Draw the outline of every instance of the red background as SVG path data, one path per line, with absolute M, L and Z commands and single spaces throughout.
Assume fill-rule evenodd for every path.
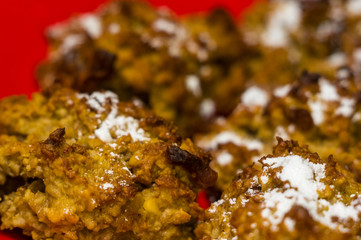
M 59 21 L 65 20 L 75 13 L 82 13 L 91 11 L 95 9 L 106 0 L 83 0 L 79 1 L 73 0 L 0 0 L 0 87 L 0 98 L 12 95 L 26 94 L 29 95 L 38 90 L 34 74 L 34 70 L 38 62 L 45 58 L 47 47 L 45 38 L 43 33 L 46 27 Z M 167 6 L 179 15 L 184 15 L 190 13 L 207 11 L 217 6 L 222 6 L 228 9 L 235 18 L 239 18 L 242 12 L 257 0 L 210 0 L 206 1 L 198 0 L 149 0 L 154 6 Z M 16 235 L 11 237 L 9 233 L 5 234 L 0 232 L 0 240 L 21 239 Z M 207 203 L 203 202 L 200 203 L 206 208 Z
M 0 88 L 0 98 L 15 94 L 30 94 L 38 89 L 36 83 L 34 75 L 34 69 L 38 62 L 45 58 L 47 48 L 45 38 L 43 33 L 47 26 L 66 19 L 76 13 L 81 13 L 91 11 L 95 9 L 106 0 L 80 0 L 82 1 L 71 0 L 0 0 L 0 79 L 1 83 Z M 236 17 L 255 0 L 210 0 L 206 1 L 198 0 L 149 0 L 154 6 L 167 6 L 175 12 L 181 15 L 189 13 L 205 11 L 220 5 L 225 7 Z

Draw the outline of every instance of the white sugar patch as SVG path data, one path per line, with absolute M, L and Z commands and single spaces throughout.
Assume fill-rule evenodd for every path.
M 218 145 L 229 143 L 232 143 L 238 146 L 243 146 L 251 150 L 255 150 L 262 151 L 263 149 L 263 143 L 257 140 L 244 139 L 235 133 L 231 131 L 223 131 L 217 135 L 210 141 L 201 141 L 198 143 L 202 148 L 209 149 L 217 149 Z
M 100 188 L 105 190 L 109 189 L 113 189 L 114 187 L 114 185 L 110 183 L 105 183 L 101 185 Z
M 110 101 L 111 105 L 111 110 L 104 121 L 100 124 L 99 128 L 94 131 L 95 136 L 105 142 L 111 142 L 122 136 L 130 135 L 134 141 L 146 141 L 150 139 L 144 135 L 146 134 L 143 129 L 139 128 L 139 121 L 132 117 L 128 116 L 118 115 L 118 104 L 119 100 L 116 94 L 109 91 L 103 93 L 99 92 L 93 92 L 90 96 L 87 94 L 78 94 L 78 98 L 87 98 L 87 104 L 93 109 L 100 113 L 105 111 L 104 107 L 107 101 Z
M 289 231 L 293 231 L 295 227 L 295 221 L 292 219 L 287 217 L 287 218 L 284 219 L 284 223 L 288 229 Z
M 111 34 L 118 34 L 120 32 L 121 28 L 119 24 L 117 23 L 111 23 L 110 25 L 109 23 L 108 30 Z
M 311 110 L 311 114 L 313 121 L 316 126 L 320 125 L 324 120 L 324 115 L 325 105 L 320 101 L 316 101 L 310 100 L 309 99 L 308 104 Z
M 275 168 L 282 167 L 282 171 L 276 175 L 283 181 L 289 181 L 290 185 L 298 189 L 298 191 L 306 196 L 314 197 L 318 197 L 317 190 L 322 190 L 326 186 L 318 181 L 325 177 L 325 164 L 315 164 L 311 162 L 307 159 L 304 159 L 299 156 L 295 155 L 291 155 L 286 157 L 268 158 L 263 161 L 264 164 L 271 165 L 268 167 L 266 166 L 265 168 Z M 316 180 L 313 180 L 314 176 Z
M 176 24 L 168 20 L 160 18 L 160 19 L 155 20 L 153 23 L 153 29 L 156 31 L 161 32 L 165 32 L 169 34 L 174 34 L 176 32 L 177 28 Z
M 199 97 L 201 96 L 202 92 L 201 83 L 199 77 L 195 75 L 188 75 L 185 79 L 185 85 L 187 90 L 191 92 L 194 96 Z
M 355 103 L 356 103 L 354 99 L 350 98 L 341 98 L 340 105 L 336 110 L 336 112 L 334 112 L 338 115 L 341 115 L 348 118 L 349 117 L 353 114 L 354 110 Z
M 84 35 L 80 34 L 70 34 L 72 35 L 67 35 L 64 39 L 62 44 L 60 47 L 60 48 L 63 53 L 66 53 L 78 46 L 84 43 L 85 42 L 85 38 Z
M 249 88 L 242 94 L 241 99 L 243 105 L 248 106 L 266 106 L 267 102 L 268 104 L 269 97 L 266 91 L 256 86 L 253 86 Z
M 90 95 L 82 93 L 77 94 L 77 97 L 80 99 L 84 98 L 87 99 L 87 105 L 98 112 L 102 112 L 105 111 L 104 105 L 106 104 L 107 100 L 111 101 L 111 103 L 116 105 L 118 102 L 118 96 L 114 93 L 110 91 L 100 92 L 96 92 L 98 91 L 94 92 Z
M 355 62 L 357 63 L 361 63 L 361 48 L 356 48 L 353 53 L 353 57 Z
M 274 95 L 275 96 L 281 98 L 286 97 L 290 91 L 292 87 L 290 84 L 286 84 L 286 85 L 279 87 L 275 88 L 273 93 Z
M 224 166 L 229 164 L 233 161 L 233 157 L 230 153 L 226 151 L 222 151 L 216 158 L 217 163 L 221 166 Z
M 101 20 L 98 16 L 91 14 L 84 14 L 79 18 L 79 22 L 81 25 L 87 32 L 92 38 L 99 38 L 102 33 L 102 25 Z
M 336 77 L 339 79 L 347 79 L 351 77 L 351 73 L 350 70 L 343 68 L 341 69 L 339 69 L 336 74 Z M 345 82 L 347 81 L 342 81 Z
M 201 103 L 199 107 L 199 114 L 202 118 L 206 119 L 210 118 L 215 114 L 216 110 L 216 106 L 215 102 L 211 99 L 204 99 Z
M 334 53 L 328 57 L 328 61 L 331 66 L 336 67 L 340 67 L 347 64 L 347 56 L 342 52 L 338 52 Z
M 267 27 L 265 31 L 261 36 L 263 44 L 267 46 L 274 47 L 282 47 L 288 44 L 289 38 L 289 33 L 297 29 L 300 23 L 301 19 L 301 9 L 297 1 L 281 1 L 283 2 L 278 2 L 278 6 L 276 8 L 271 14 L 268 19 L 269 19 Z
M 311 115 L 313 119 L 314 124 L 316 125 L 320 125 L 324 120 L 324 113 L 327 109 L 327 105 L 329 101 L 340 101 L 341 99 L 337 91 L 337 90 L 338 89 L 327 80 L 322 78 L 319 80 L 319 84 L 320 92 L 313 97 L 308 100 L 308 106 L 310 107 L 311 111 Z
M 276 137 L 280 137 L 285 140 L 289 140 L 290 138 L 289 134 L 288 133 L 284 127 L 280 126 L 278 126 L 277 128 L 276 126 L 275 133 L 275 140 L 276 138 Z
M 351 14 L 354 15 L 361 15 L 361 1 L 359 0 L 348 0 L 346 6 L 347 11 Z
M 325 79 L 321 78 L 319 81 L 320 93 L 320 97 L 322 100 L 329 101 L 335 101 L 339 100 L 339 96 L 337 90 L 337 88 L 328 81 Z
M 361 121 L 361 113 L 359 112 L 357 112 L 357 114 L 356 112 L 352 118 L 352 122 L 357 122 Z
M 325 165 L 312 163 L 308 160 L 296 155 L 291 155 L 286 157 L 266 158 L 263 162 L 264 164 L 263 173 L 267 174 L 269 169 L 281 168 L 279 172 L 275 175 L 281 180 L 288 183 L 285 188 L 273 189 L 269 190 L 264 193 L 264 201 L 262 204 L 263 209 L 261 213 L 267 224 L 271 224 L 271 231 L 279 231 L 278 225 L 283 221 L 286 226 L 292 231 L 295 224 L 292 219 L 285 218 L 285 215 L 295 206 L 301 206 L 307 210 L 314 220 L 331 228 L 344 232 L 350 231 L 342 224 L 351 219 L 356 222 L 361 212 L 361 208 L 358 200 L 352 201 L 350 205 L 346 205 L 342 202 L 331 203 L 323 199 L 319 199 L 318 191 L 322 190 L 326 187 L 321 181 L 325 176 Z M 332 221 L 335 217 L 339 220 L 336 222 Z

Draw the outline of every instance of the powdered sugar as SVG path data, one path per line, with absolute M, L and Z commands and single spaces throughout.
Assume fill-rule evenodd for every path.
M 114 187 L 114 185 L 110 183 L 105 183 L 101 185 L 100 188 L 104 190 L 111 189 L 115 188 Z
M 340 67 L 346 64 L 347 62 L 347 56 L 342 52 L 336 52 L 329 56 L 328 59 L 329 64 L 333 66 L 334 67 Z
M 201 96 L 202 92 L 201 83 L 199 78 L 195 75 L 188 75 L 185 79 L 185 81 L 186 89 L 191 92 L 194 96 L 199 97 Z
M 354 107 L 356 103 L 354 99 L 350 98 L 341 98 L 340 104 L 339 108 L 337 108 L 335 113 L 339 115 L 341 115 L 345 117 L 349 117 L 353 114 L 354 110 Z
M 115 23 L 111 23 L 108 27 L 108 31 L 112 34 L 118 34 L 120 32 L 121 28 L 119 24 Z
M 346 6 L 347 11 L 351 14 L 356 15 L 361 15 L 361 1 L 359 0 L 348 0 Z
M 222 166 L 223 166 L 227 165 L 233 161 L 233 157 L 230 153 L 226 151 L 222 151 L 216 158 L 217 163 Z
M 244 146 L 251 150 L 255 150 L 262 151 L 263 147 L 263 143 L 257 140 L 244 139 L 235 133 L 231 131 L 223 131 L 217 135 L 210 141 L 200 141 L 198 144 L 202 147 L 206 149 L 216 149 L 219 145 L 228 143 L 232 143 L 239 146 Z
M 253 87 L 250 87 L 242 94 L 241 99 L 243 105 L 251 107 L 252 106 L 260 106 L 264 107 L 268 102 L 269 98 L 268 93 L 264 90 L 256 86 L 251 86 Z
M 262 40 L 263 44 L 272 47 L 282 47 L 288 44 L 289 36 L 289 32 L 290 32 L 298 28 L 301 20 L 301 9 L 297 1 L 278 1 L 276 8 L 269 17 L 267 28 L 262 35 Z
M 275 89 L 274 90 L 273 95 L 274 93 L 274 96 L 281 98 L 287 96 L 292 87 L 290 84 L 286 84 L 286 85 L 279 87 Z
M 61 46 L 60 45 L 60 50 L 64 53 L 66 53 L 73 49 L 73 48 L 82 44 L 83 42 L 84 44 L 85 39 L 84 35 L 80 34 L 70 34 L 65 37 Z
M 99 127 L 94 131 L 95 136 L 105 142 L 111 142 L 122 136 L 130 135 L 134 141 L 146 141 L 150 139 L 145 136 L 144 130 L 140 128 L 138 120 L 130 116 L 118 115 L 118 103 L 119 101 L 117 95 L 109 91 L 101 93 L 102 92 L 95 92 L 90 95 L 84 94 L 78 94 L 78 98 L 87 98 L 87 103 L 90 107 L 98 112 L 98 116 L 100 117 L 99 114 L 105 111 L 105 105 L 109 100 L 111 104 L 111 109 L 105 120 L 101 122 Z
M 95 38 L 99 38 L 102 33 L 102 24 L 100 19 L 98 16 L 91 14 L 84 14 L 79 18 L 79 22 L 84 29 L 86 30 L 90 37 Z
M 337 101 L 339 98 L 338 91 L 337 93 L 337 88 L 328 81 L 325 79 L 321 78 L 319 81 L 320 93 L 320 98 L 325 101 Z
M 268 224 L 271 224 L 271 230 L 275 231 L 279 230 L 278 225 L 283 221 L 286 226 L 292 231 L 295 222 L 291 219 L 285 218 L 285 215 L 295 206 L 301 206 L 307 210 L 313 219 L 329 227 L 346 233 L 348 230 L 342 223 L 347 221 L 348 219 L 357 220 L 361 210 L 357 200 L 353 201 L 349 206 L 340 201 L 332 203 L 323 199 L 319 199 L 318 191 L 324 190 L 325 186 L 322 181 L 325 177 L 325 164 L 315 164 L 308 160 L 296 155 L 291 155 L 285 157 L 267 158 L 263 161 L 264 165 L 263 172 L 267 173 L 269 169 L 273 169 L 280 168 L 280 171 L 275 175 L 281 180 L 288 183 L 282 188 L 272 189 L 264 192 L 264 201 L 262 204 L 262 216 Z M 334 217 L 338 218 L 338 222 L 333 221 Z
M 206 119 L 210 118 L 215 114 L 216 110 L 216 106 L 215 102 L 211 99 L 207 98 L 202 101 L 199 107 L 199 114 L 202 118 Z
M 176 24 L 166 19 L 161 18 L 156 20 L 153 23 L 153 29 L 156 31 L 161 32 L 165 32 L 169 34 L 174 34 L 176 32 L 177 28 Z
M 308 105 L 311 110 L 311 114 L 313 121 L 315 125 L 320 125 L 324 120 L 324 116 L 325 112 L 328 108 L 328 102 L 340 102 L 340 108 L 336 109 L 335 114 L 338 114 L 346 116 L 353 112 L 353 105 L 354 105 L 353 101 L 346 98 L 340 97 L 337 91 L 337 88 L 327 80 L 322 78 L 319 82 L 319 86 L 320 92 L 314 96 L 310 97 L 308 101 Z
M 322 190 L 326 186 L 318 181 L 325 177 L 325 168 L 324 164 L 315 164 L 311 162 L 307 159 L 304 159 L 299 156 L 295 155 L 291 155 L 286 157 L 270 158 L 264 159 L 263 163 L 269 165 L 264 168 L 275 168 L 282 167 L 282 171 L 276 175 L 283 181 L 289 181 L 290 185 L 298 189 L 300 193 L 306 196 L 313 197 L 317 197 L 317 189 Z M 312 179 L 315 177 L 315 180 Z

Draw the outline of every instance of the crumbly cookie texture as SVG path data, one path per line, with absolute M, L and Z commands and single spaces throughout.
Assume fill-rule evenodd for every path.
M 343 69 L 344 74 L 333 79 L 328 79 L 316 73 L 303 72 L 297 80 L 288 84 L 276 86 L 272 88 L 254 84 L 247 88 L 240 98 L 240 103 L 229 117 L 216 120 L 208 134 L 199 135 L 195 136 L 195 142 L 201 147 L 208 150 L 215 157 L 211 165 L 220 174 L 216 186 L 221 190 L 226 189 L 238 171 L 251 164 L 260 156 L 265 155 L 272 151 L 272 147 L 276 142 L 276 137 L 281 137 L 286 140 L 294 139 L 303 145 L 308 145 L 311 151 L 317 151 L 322 158 L 327 158 L 330 154 L 334 155 L 338 162 L 352 171 L 357 181 L 361 181 L 360 124 L 360 89 L 352 75 L 348 69 Z
M 244 169 L 240 175 L 223 194 L 222 198 L 216 202 L 207 210 L 205 220 L 199 224 L 195 231 L 198 239 L 227 239 L 232 240 L 243 239 L 357 239 L 360 229 L 361 201 L 359 195 L 361 185 L 355 181 L 352 173 L 339 165 L 332 155 L 325 159 L 321 159 L 317 153 L 310 152 L 307 147 L 300 147 L 296 141 L 284 141 L 278 137 L 278 143 L 272 154 L 261 158 L 258 165 Z
M 255 82 L 269 84 L 278 83 L 288 83 L 290 79 L 294 78 L 302 71 L 306 69 L 312 72 L 319 72 L 328 78 L 333 77 L 336 70 L 345 66 L 350 66 L 357 80 L 361 79 L 360 59 L 361 54 L 359 40 L 360 36 L 359 23 L 361 16 L 361 8 L 358 0 L 331 0 L 319 1 L 297 0 L 284 1 L 280 0 L 272 0 L 270 1 L 261 1 L 253 6 L 240 25 L 240 32 L 249 51 L 254 53 L 246 67 L 250 72 L 250 76 Z
M 175 121 L 180 130 L 189 135 L 196 131 L 202 131 L 206 127 L 205 123 L 218 114 L 229 114 L 237 102 L 238 95 L 244 88 L 244 73 L 241 67 L 242 43 L 236 24 L 226 11 L 216 10 L 204 16 L 192 17 L 181 20 L 165 9 L 154 9 L 142 2 L 136 1 L 114 1 L 93 14 L 80 15 L 66 23 L 56 25 L 48 30 L 48 38 L 51 46 L 49 50 L 48 58 L 39 69 L 38 73 L 40 86 L 44 89 L 57 83 L 82 91 L 90 92 L 95 90 L 104 89 L 111 90 L 117 93 L 122 100 L 129 100 L 136 95 L 146 103 L 159 115 L 169 120 Z
M 188 139 L 181 138 L 172 125 L 143 107 L 137 102 L 119 102 L 118 97 L 112 92 L 95 92 L 90 95 L 77 93 L 68 89 L 54 89 L 35 95 L 31 101 L 23 97 L 10 97 L 0 101 L 0 168 L 1 200 L 0 205 L 1 229 L 19 228 L 34 239 L 155 239 L 193 239 L 193 230 L 197 219 L 202 218 L 204 213 L 196 201 L 198 190 L 214 183 L 217 176 L 209 167 L 210 157 L 197 147 Z

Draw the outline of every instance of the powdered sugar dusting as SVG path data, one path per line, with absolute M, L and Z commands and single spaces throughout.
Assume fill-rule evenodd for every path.
M 262 35 L 262 40 L 263 44 L 272 47 L 281 47 L 285 46 L 288 42 L 289 38 L 289 32 L 290 32 L 298 28 L 301 20 L 301 9 L 297 1 L 279 1 L 275 10 L 274 10 L 269 18 L 267 28 Z
M 281 98 L 287 96 L 292 87 L 290 84 L 286 84 L 286 85 L 276 88 L 273 93 L 274 95 L 275 96 Z
M 353 114 L 354 110 L 355 103 L 356 103 L 354 99 L 350 98 L 341 98 L 340 104 L 339 108 L 337 108 L 335 113 L 339 115 L 341 115 L 345 117 L 349 117 Z
M 361 15 L 361 1 L 359 0 L 348 0 L 347 3 L 346 8 L 349 13 L 355 15 Z
M 306 196 L 315 197 L 317 198 L 317 189 L 321 190 L 325 188 L 324 184 L 319 182 L 323 178 L 325 177 L 325 168 L 324 164 L 315 164 L 311 162 L 307 159 L 304 159 L 299 156 L 295 155 L 290 155 L 292 156 L 273 158 L 267 158 L 262 162 L 270 166 L 264 168 L 275 168 L 282 167 L 282 171 L 276 175 L 283 181 L 289 181 L 290 185 L 298 189 L 299 192 Z M 315 177 L 315 180 L 312 179 Z
M 207 119 L 212 117 L 215 114 L 216 110 L 216 106 L 215 102 L 211 99 L 207 98 L 202 101 L 199 107 L 199 115 L 203 118 Z
M 202 92 L 200 80 L 196 75 L 188 75 L 185 79 L 185 81 L 186 89 L 191 92 L 194 96 L 199 97 L 201 96 Z
M 99 38 L 102 33 L 102 24 L 100 19 L 98 16 L 91 14 L 84 14 L 79 18 L 79 22 L 81 25 L 87 32 L 92 38 Z
M 230 153 L 226 151 L 222 151 L 216 158 L 218 164 L 222 166 L 228 165 L 228 164 L 232 162 L 233 158 L 233 157 Z
M 85 39 L 84 35 L 80 34 L 70 34 L 65 37 L 61 46 L 60 45 L 60 49 L 63 53 L 67 53 L 68 52 L 77 46 L 82 45 L 80 44 L 84 43 Z
M 316 100 L 310 100 L 309 99 L 308 104 L 311 110 L 311 114 L 313 121 L 315 125 L 320 125 L 324 120 L 324 111 L 326 106 L 320 101 Z
M 90 95 L 86 94 L 78 94 L 78 98 L 87 98 L 87 103 L 90 107 L 98 112 L 98 115 L 105 111 L 105 105 L 109 100 L 111 104 L 111 109 L 105 120 L 101 122 L 99 127 L 94 132 L 95 136 L 105 142 L 111 142 L 122 136 L 130 135 L 134 141 L 146 141 L 150 139 L 145 136 L 144 130 L 139 127 L 139 121 L 132 117 L 128 116 L 118 115 L 118 104 L 119 100 L 116 94 L 109 91 L 104 92 L 95 92 Z
M 176 24 L 166 19 L 160 18 L 153 22 L 153 29 L 156 31 L 161 32 L 165 32 L 169 34 L 174 34 L 176 32 L 177 28 Z
M 217 135 L 210 141 L 201 141 L 198 143 L 202 148 L 209 149 L 216 149 L 219 145 L 228 143 L 232 143 L 239 146 L 244 146 L 251 150 L 255 150 L 262 151 L 263 149 L 263 143 L 257 140 L 244 139 L 235 133 L 231 131 L 223 131 Z
M 321 78 L 319 82 L 320 92 L 320 97 L 322 100 L 329 101 L 336 101 L 340 98 L 339 97 L 336 87 L 330 83 L 330 82 L 325 79 Z
M 340 97 L 335 86 L 325 79 L 321 78 L 319 82 L 319 86 L 320 92 L 308 100 L 308 105 L 311 110 L 311 115 L 313 119 L 315 125 L 320 125 L 324 120 L 324 113 L 328 107 L 328 102 L 332 102 L 341 101 L 341 105 L 340 110 L 336 110 L 335 114 L 341 114 L 341 115 L 345 114 L 347 115 L 350 111 L 350 102 Z
M 249 88 L 241 95 L 242 104 L 246 106 L 265 106 L 268 102 L 269 98 L 268 93 L 264 90 L 256 86 L 253 86 Z
M 307 210 L 313 219 L 331 228 L 344 232 L 350 231 L 342 224 L 351 219 L 356 221 L 361 211 L 358 200 L 353 201 L 349 206 L 340 201 L 332 203 L 323 199 L 319 199 L 318 191 L 324 190 L 325 184 L 321 182 L 325 175 L 325 164 L 315 164 L 308 160 L 296 155 L 290 155 L 285 157 L 266 158 L 263 162 L 264 166 L 263 171 L 265 174 L 270 169 L 280 168 L 279 172 L 275 176 L 287 184 L 282 188 L 272 189 L 264 192 L 264 201 L 262 204 L 262 216 L 265 220 L 267 224 L 271 224 L 271 230 L 276 232 L 279 228 L 278 225 L 283 221 L 286 226 L 291 230 L 293 229 L 295 224 L 293 220 L 284 216 L 295 206 L 301 206 Z M 335 217 L 339 220 L 337 222 L 333 221 Z
M 108 31 L 112 34 L 118 34 L 120 32 L 121 28 L 119 24 L 117 23 L 111 23 L 108 27 Z
M 100 188 L 105 190 L 109 189 L 113 189 L 114 187 L 114 185 L 110 183 L 105 183 L 101 185 Z

